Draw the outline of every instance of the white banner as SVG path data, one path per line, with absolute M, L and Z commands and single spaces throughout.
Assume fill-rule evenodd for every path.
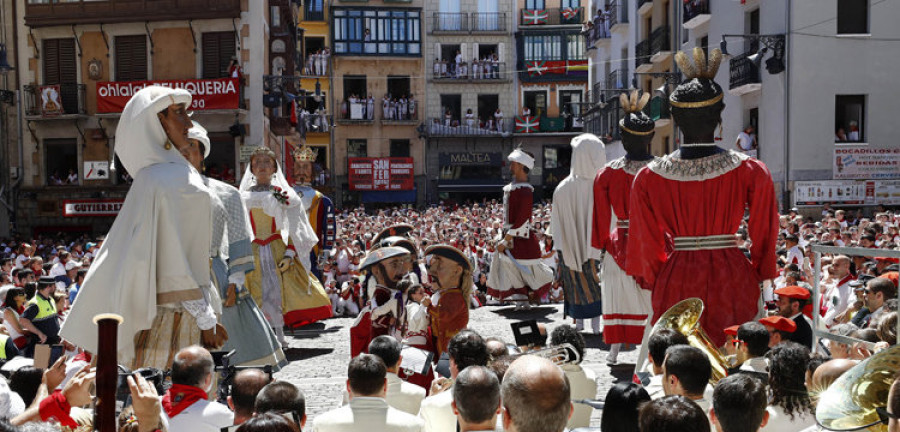
M 869 180 L 882 179 L 900 179 L 900 148 L 877 148 L 846 146 L 837 146 L 834 150 L 834 157 L 833 176 L 834 180 L 845 179 Z

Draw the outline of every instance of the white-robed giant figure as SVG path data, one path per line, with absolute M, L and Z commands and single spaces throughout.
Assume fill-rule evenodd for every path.
M 135 180 L 117 217 L 87 274 L 78 296 L 60 332 L 65 339 L 94 353 L 98 348 L 97 331 L 92 319 L 96 314 L 113 312 L 125 318 L 118 331 L 118 362 L 126 366 L 168 368 L 178 349 L 202 342 L 207 346 L 221 346 L 227 338 L 224 328 L 218 323 L 208 298 L 215 293 L 210 287 L 210 266 L 209 262 L 211 207 L 210 194 L 200 174 L 179 152 L 178 147 L 184 146 L 191 123 L 186 111 L 191 102 L 191 95 L 183 90 L 152 86 L 139 90 L 126 105 L 117 128 L 115 153 Z

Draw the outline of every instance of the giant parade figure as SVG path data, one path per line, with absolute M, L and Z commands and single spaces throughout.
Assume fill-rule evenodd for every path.
M 533 155 L 517 148 L 508 157 L 513 182 L 503 187 L 503 212 L 502 229 L 498 237 L 496 251 L 493 255 L 487 283 L 490 295 L 500 299 L 521 300 L 517 304 L 517 308 L 528 305 L 529 299 L 540 299 L 550 288 L 554 276 L 551 268 L 543 262 L 539 242 L 533 231 L 531 220 L 533 209 L 533 187 L 528 181 L 528 176 L 535 163 Z
M 593 228 L 591 240 L 592 247 L 605 252 L 601 273 L 604 329 L 603 334 L 604 342 L 611 346 L 608 362 L 615 363 L 622 343 L 637 344 L 641 342 L 647 318 L 651 312 L 650 287 L 645 284 L 641 285 L 624 271 L 629 228 L 632 222 L 629 218 L 629 202 L 633 181 L 639 170 L 655 159 L 648 151 L 654 135 L 655 122 L 642 111 L 650 96 L 646 92 L 640 97 L 636 89 L 630 95 L 623 93 L 620 97 L 621 106 L 626 114 L 619 122 L 622 143 L 627 155 L 610 162 L 597 173 L 593 187 L 594 201 Z
M 368 271 L 375 280 L 375 287 L 371 296 L 350 329 L 351 349 L 351 358 L 366 351 L 371 340 L 379 336 L 386 335 L 393 336 L 399 340 L 403 339 L 400 329 L 400 325 L 403 321 L 406 309 L 403 300 L 403 293 L 398 290 L 398 284 L 409 271 L 409 251 L 403 247 L 395 246 L 386 246 L 370 250 L 359 267 L 360 271 Z
M 602 313 L 600 281 L 598 275 L 598 257 L 590 247 L 590 241 L 592 234 L 593 200 L 587 199 L 592 193 L 595 174 L 606 164 L 606 155 L 604 143 L 593 134 L 581 134 L 571 141 L 572 150 L 570 174 L 560 182 L 553 194 L 553 205 L 551 211 L 550 230 L 554 248 L 560 251 L 560 260 L 557 278 L 561 280 L 564 292 L 566 314 L 578 320 L 577 329 L 581 329 L 586 319 L 591 319 L 594 333 L 599 334 L 600 317 Z
M 293 152 L 293 178 L 295 182 L 294 189 L 306 209 L 310 225 L 317 236 L 318 242 L 312 249 L 308 258 L 301 258 L 301 261 L 308 259 L 310 269 L 318 278 L 322 278 L 320 266 L 333 248 L 337 230 L 333 202 L 329 197 L 311 186 L 315 177 L 315 164 L 318 153 L 310 147 L 305 146 Z
M 700 322 L 715 344 L 722 345 L 725 339 L 722 329 L 751 320 L 757 315 L 761 281 L 776 277 L 777 206 L 772 178 L 766 166 L 760 161 L 735 151 L 720 148 L 714 142 L 714 132 L 721 119 L 723 92 L 714 79 L 722 58 L 720 49 L 711 50 L 708 63 L 703 49 L 695 48 L 693 65 L 684 52 L 676 53 L 676 61 L 687 78 L 673 91 L 669 99 L 673 120 L 682 132 L 684 141 L 678 150 L 648 164 L 635 178 L 630 198 L 629 235 L 626 253 L 626 272 L 651 287 L 654 321 L 676 303 L 695 296 L 703 301 L 705 310 Z M 737 248 L 735 235 L 745 215 L 749 214 L 748 229 L 752 242 L 749 259 Z M 666 247 L 669 237 L 673 240 L 674 248 Z
M 309 224 L 303 203 L 287 183 L 276 160 L 275 152 L 261 145 L 253 152 L 241 182 L 241 194 L 249 213 L 253 236 L 254 270 L 247 274 L 246 282 L 251 295 L 259 305 L 282 345 L 286 344 L 283 326 L 296 327 L 332 317 L 332 310 L 330 301 L 321 284 L 308 268 L 310 252 L 319 241 Z
M 434 286 L 434 292 L 430 298 L 425 300 L 430 320 L 430 325 L 436 358 L 440 358 L 441 354 L 446 351 L 449 341 L 461 330 L 467 327 L 469 320 L 469 307 L 471 299 L 473 283 L 472 274 L 472 264 L 460 250 L 448 245 L 435 245 L 427 248 L 424 254 L 427 261 L 428 274 L 431 278 Z

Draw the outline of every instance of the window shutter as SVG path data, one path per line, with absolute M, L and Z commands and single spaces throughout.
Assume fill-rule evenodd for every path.
M 208 79 L 228 77 L 228 70 L 231 58 L 236 54 L 236 44 L 233 32 L 212 32 L 210 33 L 204 33 L 202 37 L 202 78 Z
M 144 80 L 148 79 L 147 44 L 146 35 L 132 35 L 130 36 L 118 36 L 115 38 L 116 68 L 116 81 L 131 81 Z
M 47 39 L 43 40 L 43 72 L 42 83 L 47 84 L 77 83 L 76 56 L 74 39 L 70 38 L 63 39 Z

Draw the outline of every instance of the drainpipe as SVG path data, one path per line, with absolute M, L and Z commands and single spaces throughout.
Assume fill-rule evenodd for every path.
M 791 30 L 792 0 L 785 0 L 787 9 L 785 16 L 786 27 L 785 30 L 785 51 L 786 55 L 784 97 L 785 122 L 784 127 L 784 170 L 782 192 L 782 210 L 791 208 L 791 198 L 792 192 L 789 187 L 790 175 L 790 152 L 789 148 L 790 136 L 790 122 L 791 116 L 790 95 L 792 62 L 790 58 L 792 55 L 791 43 L 792 37 Z

